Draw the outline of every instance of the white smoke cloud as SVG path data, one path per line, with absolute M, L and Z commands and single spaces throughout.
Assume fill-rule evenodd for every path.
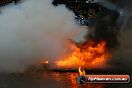
M 66 43 L 67 45 L 67 40 L 70 39 L 74 38 L 81 33 L 82 33 L 82 31 L 78 25 L 74 23 L 74 16 L 73 12 L 67 10 L 64 5 L 56 7 L 55 7 L 51 4 L 53 0 L 25 0 L 25 1 L 17 5 L 9 5 L 1 9 L 2 10 L 0 16 L 0 72 L 11 72 L 22 71 L 26 69 L 26 67 L 36 62 L 41 58 L 44 57 L 49 58 L 51 61 L 55 59 L 61 54 L 65 53 L 67 50 Z

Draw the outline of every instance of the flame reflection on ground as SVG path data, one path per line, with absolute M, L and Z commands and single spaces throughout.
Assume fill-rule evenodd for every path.
M 92 84 L 82 85 L 78 85 L 76 79 L 79 74 L 78 73 L 64 72 L 66 73 L 52 72 L 46 72 L 42 71 L 40 72 L 36 72 L 20 74 L 19 73 L 9 74 L 11 73 L 7 74 L 0 74 L 0 88 L 131 88 L 131 85 L 116 84 L 110 85 L 112 84 L 103 85 L 105 84 Z
M 67 86 L 69 88 L 104 88 L 104 84 L 87 84 L 79 85 L 76 80 L 78 75 L 80 74 L 76 73 L 58 73 L 54 72 L 51 77 L 53 78 L 53 80 L 55 80 L 61 84 L 59 85 L 63 85 L 63 88 L 65 88 Z M 45 77 L 46 77 L 46 76 L 45 75 Z M 53 76 L 54 77 L 52 77 L 52 76 Z

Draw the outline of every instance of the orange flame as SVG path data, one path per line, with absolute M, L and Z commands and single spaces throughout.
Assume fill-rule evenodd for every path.
M 88 41 L 90 42 L 87 42 L 79 47 L 76 46 L 72 44 L 70 48 L 73 51 L 69 54 L 64 56 L 62 60 L 61 58 L 58 62 L 57 60 L 56 64 L 57 66 L 63 68 L 77 68 L 81 66 L 81 67 L 86 68 L 96 68 L 104 66 L 106 61 L 110 55 L 106 50 L 106 42 L 104 41 L 99 42 L 98 44 L 92 41 Z
M 80 66 L 78 70 L 80 75 L 85 75 L 85 72 Z

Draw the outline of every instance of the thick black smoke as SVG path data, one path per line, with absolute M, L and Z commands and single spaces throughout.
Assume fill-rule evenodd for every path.
M 56 6 L 60 4 L 65 4 L 67 8 L 73 11 L 76 15 L 76 17 L 75 17 L 77 21 L 80 21 L 81 25 L 85 25 L 88 26 L 88 30 L 89 28 L 87 35 L 84 37 L 88 40 L 87 41 L 91 39 L 96 41 L 105 40 L 107 43 L 107 48 L 110 49 L 114 49 L 114 51 L 112 51 L 113 55 L 112 54 L 112 59 L 109 63 L 110 67 L 114 68 L 116 73 L 117 71 L 122 73 L 126 71 L 127 72 L 132 73 L 132 38 L 132 15 L 132 0 L 95 0 L 97 1 L 101 1 L 101 3 L 86 3 L 86 0 L 54 0 L 53 3 Z M 117 47 L 116 49 L 115 51 L 115 47 Z
M 95 42 L 99 42 L 103 40 L 105 40 L 107 43 L 107 48 L 109 49 L 113 48 L 112 49 L 118 46 L 119 46 L 118 36 L 120 31 L 119 25 L 118 21 L 120 14 L 118 10 L 119 9 L 114 9 L 106 7 L 102 4 L 98 2 L 93 2 L 93 0 L 88 2 L 87 2 L 88 0 L 79 1 L 77 0 L 54 0 L 53 3 L 56 6 L 60 4 L 65 4 L 68 9 L 72 10 L 75 14 L 76 15 L 75 19 L 82 25 L 88 26 L 88 30 L 89 30 L 86 36 L 85 37 L 86 41 L 90 40 L 94 40 Z

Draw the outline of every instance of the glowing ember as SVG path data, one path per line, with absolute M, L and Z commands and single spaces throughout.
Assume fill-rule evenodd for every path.
M 50 62 L 47 60 L 43 60 L 42 59 L 41 64 L 48 64 Z
M 70 49 L 72 49 L 72 52 L 69 54 L 64 56 L 63 58 L 56 62 L 56 64 L 58 67 L 65 68 L 77 68 L 81 66 L 81 67 L 86 68 L 96 68 L 104 66 L 106 61 L 109 57 L 110 55 L 106 50 L 106 42 L 104 41 L 99 42 L 98 44 L 92 41 L 88 41 L 90 42 L 87 42 L 79 47 L 76 46 L 72 44 Z

